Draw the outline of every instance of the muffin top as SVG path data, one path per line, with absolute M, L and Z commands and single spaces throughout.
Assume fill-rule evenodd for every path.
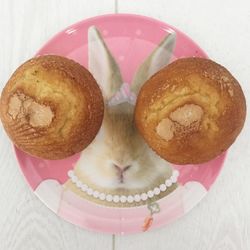
M 19 148 L 28 153 L 42 158 L 51 159 L 61 159 L 83 150 L 93 139 L 100 128 L 103 116 L 103 100 L 101 92 L 95 80 L 87 69 L 72 60 L 59 56 L 49 55 L 34 58 L 26 62 L 16 70 L 7 83 L 2 93 L 1 100 L 0 114 L 5 129 L 11 139 Z
M 157 73 L 148 80 L 141 89 L 137 99 L 135 114 L 135 122 L 140 132 L 148 144 L 163 158 L 173 163 L 180 164 L 194 164 L 209 161 L 227 149 L 234 141 L 242 129 L 245 120 L 246 112 L 246 107 L 245 98 L 241 88 L 237 80 L 231 75 L 229 71 L 220 65 L 210 60 L 201 58 L 186 58 L 177 60 L 164 68 Z

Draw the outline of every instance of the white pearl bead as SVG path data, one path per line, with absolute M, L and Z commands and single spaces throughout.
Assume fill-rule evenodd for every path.
M 75 171 L 71 170 L 69 172 L 68 170 L 68 175 L 70 178 L 74 176 L 74 172 Z
M 92 188 L 88 188 L 87 193 L 89 195 L 93 195 L 93 189 Z
M 142 193 L 141 196 L 141 200 L 145 201 L 145 199 L 146 201 L 148 197 L 146 193 Z
M 170 181 L 171 179 L 172 183 L 176 183 L 177 181 L 177 177 L 173 176 L 171 176 Z
M 109 202 L 111 202 L 113 198 L 113 196 L 109 194 L 106 196 L 106 200 Z
M 130 203 L 132 203 L 134 201 L 134 197 L 130 195 L 127 197 L 127 201 Z
M 121 198 L 117 195 L 114 195 L 113 197 L 113 201 L 116 203 L 118 203 L 120 199 Z
M 121 203 L 125 203 L 127 201 L 127 197 L 123 195 L 123 196 L 120 197 L 120 199 Z
M 78 179 L 76 176 L 72 176 L 71 179 L 73 183 L 76 183 Z
M 157 186 L 155 189 L 154 187 L 154 193 L 155 195 L 159 195 L 160 194 L 160 190 Z
M 173 176 L 178 177 L 179 175 L 179 171 L 178 170 L 174 170 L 172 174 Z
M 93 194 L 93 195 L 96 199 L 97 197 L 98 199 L 99 193 L 98 191 L 94 191 Z
M 77 180 L 76 182 L 76 186 L 79 188 L 81 188 L 81 184 L 82 185 L 81 181 Z
M 86 190 L 87 192 L 88 186 L 86 184 L 82 184 L 81 186 L 81 190 L 85 192 Z
M 134 195 L 134 199 L 137 203 L 138 202 L 142 199 L 141 198 L 139 194 L 135 194 L 137 195 Z
M 104 193 L 100 193 L 99 196 L 100 201 L 101 200 L 105 200 L 106 196 Z
M 151 190 L 150 189 L 147 193 L 148 197 L 151 198 L 154 196 L 154 192 Z
M 160 188 L 160 190 L 164 192 L 164 190 L 165 192 L 167 188 L 165 184 L 161 184 L 159 188 Z
M 171 179 L 170 181 L 169 179 L 165 181 L 165 185 L 168 187 L 170 187 L 172 184 Z

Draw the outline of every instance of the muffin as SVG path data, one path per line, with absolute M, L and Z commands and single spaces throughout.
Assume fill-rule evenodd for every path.
M 34 58 L 26 62 L 19 67 L 10 78 L 2 92 L 0 103 L 0 114 L 3 125 L 10 138 L 17 147 L 30 154 L 41 158 L 50 159 L 61 159 L 72 155 L 82 150 L 89 145 L 96 135 L 102 123 L 104 108 L 103 100 L 101 92 L 95 80 L 88 70 L 74 61 L 60 56 L 52 55 L 46 55 Z
M 244 124 L 246 113 L 246 104 L 244 95 L 238 81 L 233 77 L 229 71 L 222 66 L 210 60 L 201 58 L 183 58 L 175 61 L 161 70 L 150 78 L 141 89 L 137 99 L 135 111 L 135 122 L 139 131 L 149 145 L 156 153 L 169 162 L 177 164 L 196 164 L 206 162 L 214 158 L 229 148 L 239 134 Z

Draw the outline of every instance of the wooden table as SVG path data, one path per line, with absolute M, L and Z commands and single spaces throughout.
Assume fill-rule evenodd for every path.
M 13 154 L 12 146 L 1 126 L 0 134 L 0 250 L 54 250 L 61 249 L 80 250 L 104 249 L 129 250 L 133 249 L 184 250 L 222 249 L 227 250 L 250 250 L 250 122 L 248 118 L 244 129 L 236 142 L 230 150 L 223 170 L 214 186 L 204 200 L 187 215 L 167 227 L 148 233 L 123 237 L 94 233 L 83 230 L 60 219 L 47 208 L 31 191 L 24 179 Z M 0 0 L 0 84 L 2 88 L 16 67 L 34 54 L 49 38 L 62 29 L 75 22 L 89 17 L 107 13 L 136 13 L 151 16 L 164 21 L 180 29 L 196 41 L 208 54 L 211 58 L 226 66 L 241 83 L 248 101 L 250 96 L 250 2 L 246 0 L 223 0 L 219 1 L 181 0 L 91 0 Z

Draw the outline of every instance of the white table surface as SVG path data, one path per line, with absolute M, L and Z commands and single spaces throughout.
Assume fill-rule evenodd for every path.
M 187 215 L 167 227 L 147 233 L 129 236 L 116 236 L 94 233 L 83 230 L 60 219 L 54 214 L 33 194 L 24 180 L 15 159 L 10 142 L 0 124 L 0 250 L 47 250 L 68 249 L 72 250 L 93 249 L 130 249 L 189 250 L 201 250 L 205 249 L 216 250 L 250 250 L 250 132 L 249 128 L 250 122 L 248 117 L 244 129 L 230 151 L 222 172 L 211 190 L 203 201 Z M 73 23 L 91 16 L 118 11 L 122 13 L 136 13 L 151 16 L 164 21 L 180 29 L 196 41 L 208 54 L 211 58 L 227 67 L 241 83 L 249 106 L 250 90 L 250 5 L 248 0 L 212 0 L 208 1 L 194 0 L 116 0 L 14 0 L 0 0 L 0 90 L 4 86 L 10 75 L 20 63 L 31 57 L 49 38 L 62 29 Z

